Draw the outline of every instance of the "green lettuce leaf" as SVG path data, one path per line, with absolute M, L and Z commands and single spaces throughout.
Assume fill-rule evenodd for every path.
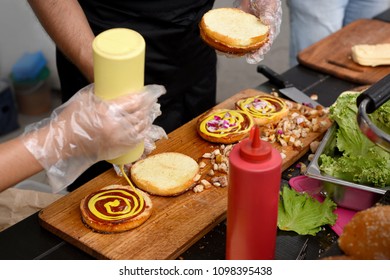
M 380 157 L 374 157 L 355 155 L 337 157 L 333 157 L 323 154 L 320 156 L 321 164 L 321 171 L 331 176 L 351 182 L 357 182 L 364 185 L 370 185 L 380 187 L 390 186 L 390 173 L 389 162 L 387 159 Z
M 334 225 L 337 219 L 337 215 L 333 213 L 337 206 L 331 199 L 327 198 L 321 203 L 306 193 L 300 193 L 292 189 L 287 186 L 283 186 L 278 207 L 278 220 L 277 225 L 280 230 L 289 231 L 294 231 L 301 235 L 315 235 L 320 231 L 322 226 L 329 224 L 330 225 Z
M 330 108 L 330 118 L 334 120 L 338 125 L 336 133 L 336 150 L 342 153 L 331 157 L 324 154 L 320 156 L 320 170 L 325 173 L 340 179 L 366 185 L 378 187 L 384 187 L 390 185 L 390 153 L 389 153 L 368 139 L 360 130 L 358 126 L 357 119 L 358 108 L 356 104 L 356 99 L 360 94 L 360 92 L 347 91 L 341 94 Z M 371 120 L 381 129 L 386 132 L 390 132 L 390 102 L 386 102 L 374 112 L 369 115 Z

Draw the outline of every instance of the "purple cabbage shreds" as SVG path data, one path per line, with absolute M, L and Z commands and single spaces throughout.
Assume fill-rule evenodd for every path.
M 210 127 L 215 128 L 217 127 L 219 122 L 214 120 L 207 122 L 207 127 L 210 128 Z
M 277 130 L 277 134 L 281 135 L 282 133 L 283 135 L 283 130 L 279 129 Z
M 225 120 L 223 120 L 221 124 L 220 124 L 222 128 L 226 128 L 224 129 L 229 128 L 229 122 Z
M 219 117 L 215 116 L 214 115 L 214 119 L 208 122 L 207 123 L 207 129 L 212 132 L 217 130 L 220 128 L 226 129 L 233 126 L 237 126 L 236 125 L 235 123 L 231 124 L 230 123 L 230 122 Z
M 263 101 L 259 99 L 258 99 L 253 102 L 253 106 L 257 109 L 262 109 L 266 107 L 267 106 L 267 102 Z
M 207 123 L 207 130 L 211 131 L 215 131 L 218 127 L 216 122 L 211 122 L 211 121 Z

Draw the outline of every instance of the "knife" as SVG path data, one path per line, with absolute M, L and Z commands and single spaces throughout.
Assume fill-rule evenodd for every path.
M 256 71 L 262 74 L 269 79 L 271 83 L 279 87 L 279 91 L 285 96 L 297 103 L 307 105 L 311 104 L 312 107 L 321 106 L 320 104 L 298 89 L 291 83 L 285 79 L 280 75 L 268 67 L 264 65 L 259 65 Z

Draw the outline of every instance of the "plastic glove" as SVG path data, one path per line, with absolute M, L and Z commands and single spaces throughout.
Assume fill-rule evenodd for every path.
M 239 8 L 246 12 L 248 12 L 258 17 L 262 22 L 270 27 L 270 30 L 268 40 L 259 50 L 253 52 L 246 55 L 246 59 L 249 64 L 254 64 L 258 63 L 264 59 L 264 55 L 270 50 L 273 43 L 280 31 L 280 27 L 282 19 L 282 6 L 280 0 L 237 0 L 234 5 Z
M 163 138 L 167 138 L 165 131 L 160 127 L 155 125 L 152 125 L 147 134 L 147 136 L 144 140 L 144 151 L 140 159 L 146 158 L 156 147 L 155 142 L 156 141 Z M 130 170 L 133 163 L 128 163 L 123 166 L 118 165 L 114 164 L 113 165 L 115 171 L 118 176 L 123 177 L 122 168 L 125 173 L 129 178 L 130 176 Z
M 161 114 L 160 106 L 157 102 L 158 97 L 165 93 L 164 87 L 156 85 L 147 86 L 139 93 L 123 96 L 113 100 L 102 100 L 93 93 L 93 84 L 84 88 L 74 95 L 70 100 L 54 110 L 50 117 L 26 127 L 23 137 L 23 143 L 31 153 L 46 170 L 50 184 L 54 192 L 58 192 L 74 181 L 82 173 L 93 164 L 99 161 L 117 158 L 136 146 L 141 141 L 148 139 L 151 130 L 153 139 L 166 136 L 165 131 L 161 128 L 156 129 L 152 124 L 155 118 Z

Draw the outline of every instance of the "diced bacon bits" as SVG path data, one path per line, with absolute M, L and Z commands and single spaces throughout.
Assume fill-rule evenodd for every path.
M 200 180 L 201 176 L 201 174 L 196 174 L 194 178 L 193 179 L 194 182 L 196 182 Z
M 204 153 L 202 157 L 206 159 L 210 159 L 212 155 L 211 153 Z
M 314 141 L 310 143 L 310 151 L 314 154 L 317 150 L 320 143 L 319 141 Z
M 192 192 L 198 193 L 203 192 L 204 188 L 205 187 L 201 184 L 197 184 L 192 190 L 194 191 Z
M 211 188 L 212 184 L 207 180 L 206 179 L 203 179 L 199 182 L 206 188 L 204 189 L 208 189 Z
M 303 146 L 303 139 L 307 137 L 310 132 L 320 132 L 329 123 L 325 120 L 320 120 L 328 111 L 324 108 L 320 106 L 314 109 L 300 104 L 294 104 L 288 101 L 287 104 L 291 110 L 293 112 L 282 119 L 276 124 L 269 124 L 262 127 L 261 140 L 273 143 L 278 143 L 283 147 L 291 146 L 295 149 L 301 149 Z
M 300 165 L 300 174 L 305 174 L 307 169 L 307 168 L 306 164 L 305 164 L 301 162 L 299 163 Z
M 214 186 L 225 187 L 229 186 L 228 185 L 228 179 L 226 175 L 222 175 L 224 176 L 217 176 L 212 178 L 211 181 Z
M 203 191 L 209 189 L 214 186 L 217 187 L 228 187 L 227 177 L 229 166 L 229 159 L 228 157 L 230 152 L 234 146 L 234 144 L 224 145 L 226 144 L 221 144 L 216 150 L 213 146 L 212 152 L 207 152 L 203 154 L 200 160 L 199 165 L 200 169 L 202 170 L 207 168 L 207 166 L 211 166 L 207 173 L 208 179 L 201 179 L 201 176 L 194 178 L 197 183 L 193 190 L 194 192 L 198 193 Z

